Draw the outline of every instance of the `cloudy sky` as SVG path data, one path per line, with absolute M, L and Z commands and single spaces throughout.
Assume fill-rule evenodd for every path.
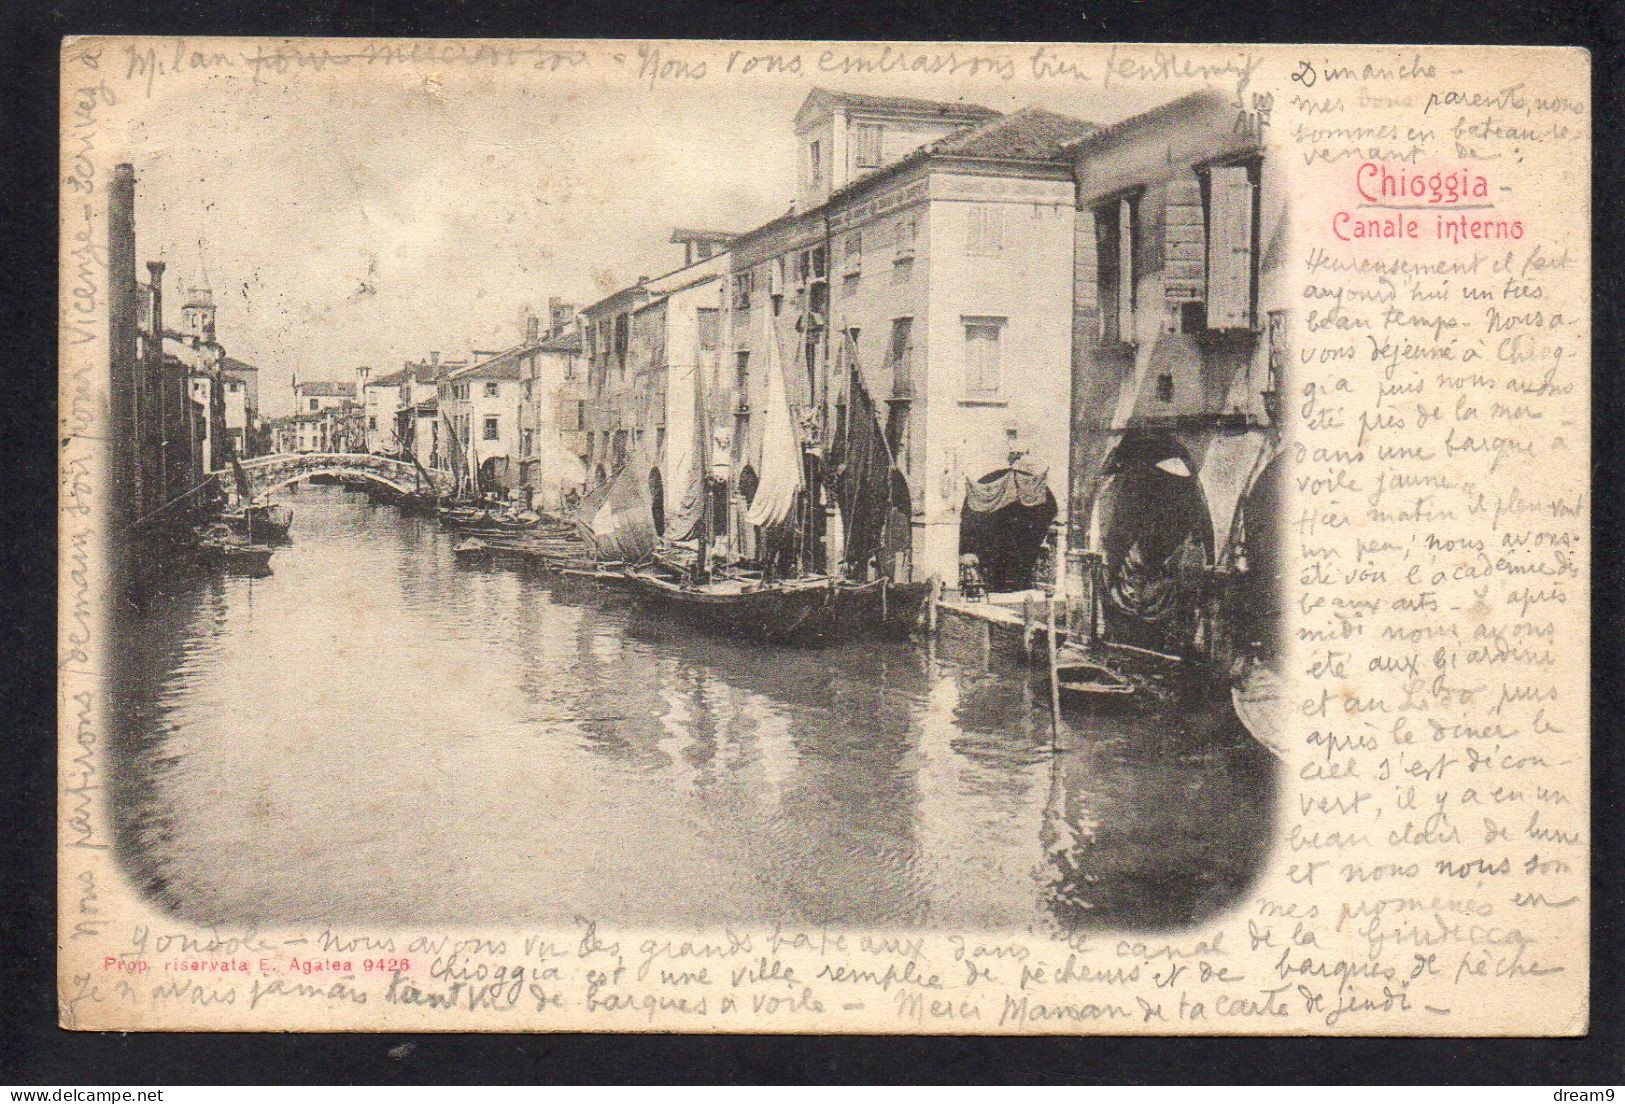
M 262 407 L 271 415 L 288 409 L 290 378 L 350 379 L 363 363 L 385 372 L 436 349 L 448 356 L 514 344 L 526 308 L 542 311 L 550 295 L 585 304 L 637 279 L 676 267 L 681 249 L 666 240 L 675 224 L 744 230 L 784 212 L 794 190 L 793 114 L 812 87 L 972 101 L 1006 112 L 1032 103 L 1099 122 L 1112 122 L 1189 90 L 1169 85 L 1101 87 L 1100 79 L 1032 80 L 1028 46 L 995 50 L 1013 61 L 1014 76 L 843 75 L 826 73 L 729 75 L 725 48 L 677 47 L 709 65 L 705 80 L 647 81 L 626 70 L 638 61 L 571 75 L 433 63 L 252 72 L 238 43 L 221 52 L 237 61 L 139 93 L 139 73 L 124 89 L 118 158 L 136 164 L 138 249 L 142 261 L 161 255 L 170 263 L 169 303 L 197 269 L 200 240 L 219 308 L 219 334 L 229 353 L 262 367 Z M 1080 49 L 1074 54 L 1086 72 L 1098 68 L 1102 55 Z M 820 48 L 796 46 L 806 63 L 815 61 Z M 881 48 L 847 47 L 842 51 L 878 57 Z

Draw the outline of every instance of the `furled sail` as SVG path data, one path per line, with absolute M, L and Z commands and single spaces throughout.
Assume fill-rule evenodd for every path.
M 880 552 L 889 511 L 894 461 L 879 421 L 878 411 L 863 382 L 853 341 L 848 334 L 842 352 L 849 369 L 845 414 L 835 427 L 835 438 L 830 450 L 829 465 L 835 497 L 840 510 L 845 538 L 843 560 L 847 576 L 865 578 L 869 562 Z
M 763 304 L 764 325 L 760 340 L 763 351 L 767 393 L 759 484 L 746 515 L 748 524 L 760 527 L 776 527 L 791 516 L 802 485 L 802 458 L 797 432 L 791 416 L 772 310 Z
M 455 484 L 459 489 L 463 486 L 466 473 L 465 457 L 461 440 L 449 415 L 441 410 L 441 415 L 448 435 L 449 445 L 445 452 L 450 462 Z
M 704 505 L 702 458 L 703 446 L 702 433 L 708 432 L 701 409 L 699 381 L 700 366 L 688 370 L 674 369 L 668 375 L 668 416 L 666 456 L 662 458 L 666 488 L 670 491 L 665 511 L 664 538 L 674 541 L 687 540 L 697 537 L 703 517 Z
M 590 520 L 594 541 L 602 558 L 612 556 L 629 564 L 648 557 L 655 550 L 657 538 L 652 511 L 643 491 L 640 472 L 646 470 L 646 464 L 626 463 L 610 481 L 603 503 Z

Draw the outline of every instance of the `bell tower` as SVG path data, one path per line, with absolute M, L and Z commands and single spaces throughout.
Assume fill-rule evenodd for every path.
M 196 274 L 187 289 L 182 308 L 182 323 L 188 336 L 194 337 L 201 342 L 214 342 L 216 330 L 216 308 L 208 278 L 200 240 L 198 247 L 198 261 Z

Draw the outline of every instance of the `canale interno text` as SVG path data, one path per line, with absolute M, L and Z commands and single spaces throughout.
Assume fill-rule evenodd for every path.
M 1357 209 L 1343 209 L 1333 213 L 1331 227 L 1334 236 L 1345 242 L 1419 240 L 1425 236 L 1454 244 L 1472 241 L 1521 240 L 1525 232 L 1521 219 L 1469 216 L 1462 211 L 1494 210 L 1490 184 L 1486 176 L 1466 168 L 1444 171 L 1421 172 L 1367 160 L 1356 168 L 1353 180 L 1354 191 L 1362 201 Z M 1434 209 L 1431 218 L 1424 212 Z M 1443 213 L 1454 208 L 1458 213 Z

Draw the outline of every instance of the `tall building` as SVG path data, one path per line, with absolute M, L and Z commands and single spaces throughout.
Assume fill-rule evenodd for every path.
M 995 584 L 1007 590 L 1029 587 L 1050 522 L 1066 507 L 1075 184 L 1069 147 L 1094 128 L 1083 120 L 1031 108 L 1005 115 L 981 106 L 814 90 L 794 118 L 799 187 L 791 212 L 728 241 L 729 274 L 724 323 L 736 398 L 732 448 L 736 491 L 749 491 L 761 442 L 761 312 L 772 312 L 794 413 L 814 438 L 818 422 L 842 402 L 847 359 L 855 359 L 866 389 L 887 412 L 885 430 L 905 481 L 908 508 L 895 510 L 889 558 L 896 577 L 956 582 L 960 556 L 972 553 L 997 566 Z M 1020 510 L 979 512 L 1019 482 Z M 739 545 L 748 552 L 753 534 L 741 532 Z
M 204 318 L 190 315 L 192 295 L 183 296 L 183 331 L 165 328 L 164 261 L 147 262 L 148 282 L 138 282 L 136 270 L 135 172 L 130 163 L 116 166 L 109 192 L 109 306 L 110 466 L 117 533 L 180 532 L 192 517 L 212 504 L 208 475 L 225 461 L 224 402 L 219 373 L 225 354 L 214 339 L 212 305 Z
M 1185 97 L 1090 135 L 1071 150 L 1077 181 L 1071 464 L 1069 591 L 1092 607 L 1097 629 L 1125 642 L 1182 654 L 1194 649 L 1217 659 L 1270 648 L 1279 605 L 1279 557 L 1283 475 L 1278 418 L 1288 355 L 1285 192 L 1280 174 L 1253 136 L 1234 133 L 1234 112 L 1216 92 Z M 1196 605 L 1168 600 L 1175 592 L 1201 595 Z

